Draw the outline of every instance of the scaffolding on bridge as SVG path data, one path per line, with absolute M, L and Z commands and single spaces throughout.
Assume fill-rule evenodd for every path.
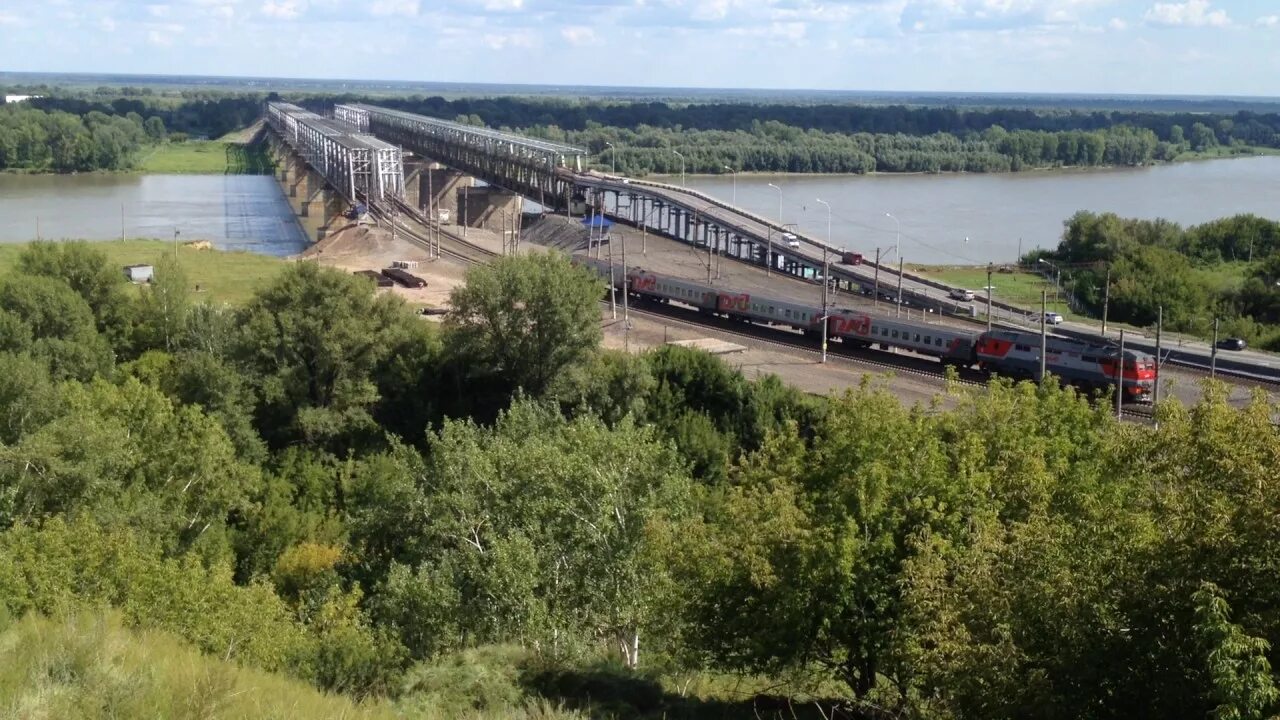
M 326 119 L 293 104 L 273 101 L 267 104 L 267 123 L 276 133 L 333 187 L 351 203 L 364 201 L 376 203 L 404 196 L 403 157 L 399 148 L 360 130 L 352 124 Z
M 587 151 L 581 148 L 453 122 L 402 111 L 361 104 L 337 104 L 334 109 L 335 118 L 351 125 L 360 131 L 373 133 L 424 156 L 470 174 L 488 183 L 534 199 L 543 204 L 567 204 L 565 174 L 581 171 Z

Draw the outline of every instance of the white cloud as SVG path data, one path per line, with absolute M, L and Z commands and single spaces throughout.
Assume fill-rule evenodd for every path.
M 1225 10 L 1211 8 L 1210 0 L 1187 0 L 1181 3 L 1156 3 L 1145 13 L 1144 20 L 1153 25 L 1172 27 L 1223 27 L 1230 24 L 1230 20 Z
M 487 11 L 516 11 L 521 9 L 524 3 L 523 0 L 481 0 L 481 7 Z
M 594 29 L 584 26 L 569 26 L 561 29 L 560 33 L 563 39 L 571 44 L 576 46 L 596 44 L 599 41 Z
M 514 31 L 505 33 L 487 33 L 480 39 L 488 48 L 498 51 L 508 48 L 533 48 L 537 43 L 533 35 L 526 31 Z
M 152 17 L 162 18 L 170 16 L 170 6 L 166 4 L 152 4 L 147 6 L 147 10 Z
M 1260 17 L 1256 20 L 1255 24 L 1262 27 L 1276 27 L 1280 26 L 1280 15 L 1272 15 Z
M 1108 23 L 1108 27 L 1113 30 L 1122 31 L 1128 28 L 1128 23 L 1124 20 L 1117 17 L 1112 17 Z
M 268 0 L 261 6 L 261 11 L 265 16 L 281 19 L 290 20 L 298 18 L 305 10 L 305 0 Z
M 16 15 L 10 13 L 0 12 L 0 26 L 7 25 L 12 25 L 14 26 L 22 24 L 20 18 Z
M 413 17 L 418 15 L 420 7 L 420 0 L 376 0 L 369 9 L 374 16 L 386 17 L 384 16 L 398 16 Z
M 111 33 L 116 30 L 117 25 L 114 19 L 108 16 L 100 19 L 99 24 L 100 29 L 104 32 Z

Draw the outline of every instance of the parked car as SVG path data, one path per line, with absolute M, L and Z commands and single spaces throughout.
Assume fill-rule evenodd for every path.
M 970 290 L 959 288 L 954 288 L 950 290 L 949 294 L 952 299 L 968 302 L 974 300 L 975 294 Z
M 790 248 L 797 249 L 801 246 L 798 238 L 795 234 L 789 233 L 783 233 L 781 237 L 787 244 Z
M 1247 345 L 1246 341 L 1244 339 L 1236 337 L 1230 337 L 1218 340 L 1217 347 L 1220 349 L 1239 351 L 1246 349 Z
M 1052 325 L 1059 325 L 1064 322 L 1063 316 L 1059 313 L 1050 311 L 1045 313 L 1045 323 Z

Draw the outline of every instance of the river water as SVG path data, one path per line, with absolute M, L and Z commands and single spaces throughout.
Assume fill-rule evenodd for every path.
M 0 242 L 19 242 L 41 237 L 47 239 L 80 238 L 95 240 L 119 240 L 123 223 L 125 237 L 172 239 L 177 229 L 181 241 L 208 240 L 221 249 L 245 250 L 272 255 L 290 255 L 303 249 L 309 244 L 280 188 L 271 176 L 225 175 L 28 175 L 0 174 Z
M 779 216 L 779 191 L 768 186 L 769 182 L 781 188 L 783 223 L 795 223 L 802 232 L 820 240 L 827 238 L 827 209 L 815 200 L 829 201 L 832 211 L 831 235 L 833 244 L 874 257 L 875 247 L 893 248 L 897 224 L 901 223 L 901 253 L 907 263 L 960 264 L 1015 261 L 1020 250 L 1057 247 L 1065 220 L 1079 210 L 1110 211 L 1126 217 L 1164 218 L 1186 225 L 1246 212 L 1280 220 L 1280 155 L 1181 163 L 1137 169 L 976 174 L 839 176 L 741 175 L 736 180 L 736 204 L 773 220 Z M 732 175 L 688 177 L 688 186 L 731 202 L 735 193 Z M 679 183 L 679 176 L 665 180 Z
M 781 187 L 782 219 L 818 239 L 827 237 L 827 212 L 818 197 L 832 204 L 832 243 L 873 256 L 875 247 L 892 248 L 898 219 L 902 257 L 908 262 L 939 264 L 1013 262 L 1020 250 L 1056 246 L 1065 220 L 1079 210 L 1112 211 L 1124 216 L 1169 219 L 1186 225 L 1246 212 L 1280 220 L 1280 155 L 1184 163 L 1139 169 L 985 174 L 835 176 L 740 176 L 736 182 L 736 203 L 768 218 L 777 218 L 779 194 L 768 183 Z M 95 175 L 33 176 L 0 174 L 0 241 L 26 241 L 39 235 L 46 238 L 119 239 L 123 207 L 125 236 L 171 239 L 176 228 L 182 240 L 208 239 L 218 247 L 281 255 L 296 253 L 308 244 L 281 190 L 270 176 Z M 734 180 L 727 175 L 688 177 L 688 185 L 728 201 L 735 200 Z

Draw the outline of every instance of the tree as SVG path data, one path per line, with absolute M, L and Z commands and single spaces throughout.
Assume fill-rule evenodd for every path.
M 164 253 L 156 261 L 152 280 L 142 295 L 138 305 L 135 350 L 160 349 L 171 353 L 176 351 L 185 339 L 190 301 L 190 293 L 186 276 L 179 263 L 175 253 Z
M 31 243 L 19 254 L 17 268 L 21 273 L 60 280 L 81 296 L 91 309 L 98 330 L 118 353 L 128 352 L 133 320 L 133 304 L 126 292 L 127 283 L 119 269 L 111 266 L 105 254 L 86 241 L 59 242 L 47 241 L 36 241 Z
M 113 364 L 112 353 L 106 341 L 97 333 L 92 312 L 86 302 L 64 283 L 40 277 L 15 274 L 0 282 L 0 328 L 6 337 L 0 338 L 0 347 L 28 352 L 48 364 L 53 378 L 57 380 L 72 378 L 87 380 L 98 374 L 107 374 Z
M 451 311 L 446 321 L 453 352 L 472 373 L 473 379 L 483 378 L 512 390 L 520 389 L 535 396 L 540 395 L 561 372 L 588 359 L 600 343 L 599 302 L 603 289 L 599 280 L 587 269 L 575 267 L 562 254 L 539 253 L 526 256 L 508 256 L 488 265 L 475 266 L 468 271 L 466 284 L 451 292 Z
M 315 446 L 343 452 L 375 440 L 380 433 L 371 413 L 380 396 L 373 377 L 380 363 L 387 359 L 403 323 L 417 322 L 398 299 L 390 295 L 375 296 L 368 283 L 349 274 L 302 261 L 287 269 L 273 284 L 261 290 L 238 314 L 241 331 L 232 356 L 249 371 L 258 396 L 257 425 L 260 435 L 276 448 L 302 439 Z

